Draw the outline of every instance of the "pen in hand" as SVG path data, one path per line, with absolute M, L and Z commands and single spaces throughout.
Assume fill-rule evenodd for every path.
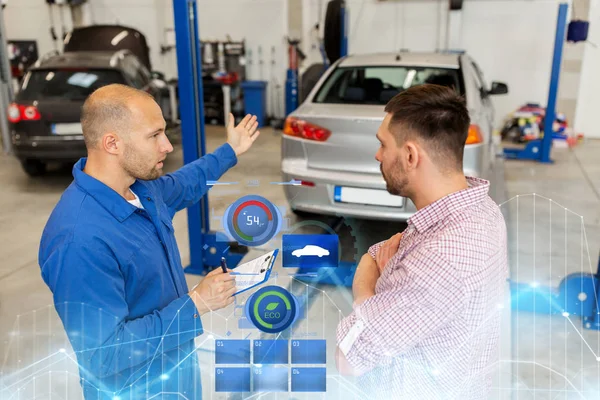
M 227 265 L 225 257 L 222 257 L 221 260 L 221 266 L 223 273 L 227 273 Z

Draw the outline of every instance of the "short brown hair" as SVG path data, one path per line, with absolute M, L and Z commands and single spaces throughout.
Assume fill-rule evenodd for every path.
M 103 135 L 110 131 L 121 133 L 126 132 L 134 121 L 131 121 L 132 117 L 131 111 L 128 104 L 130 100 L 136 97 L 141 97 L 154 99 L 151 95 L 146 92 L 121 84 L 111 84 L 102 87 L 93 92 L 86 100 L 82 108 L 81 115 L 81 120 L 82 128 L 85 144 L 88 149 L 95 148 Z
M 400 93 L 390 100 L 384 110 L 392 115 L 389 127 L 398 144 L 414 135 L 424 141 L 435 162 L 444 169 L 448 168 L 462 170 L 464 149 L 470 124 L 470 119 L 464 99 L 453 89 L 444 86 L 429 84 L 425 84 L 412 87 Z

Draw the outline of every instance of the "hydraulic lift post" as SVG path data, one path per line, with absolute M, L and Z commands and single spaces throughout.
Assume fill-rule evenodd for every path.
M 173 0 L 173 5 L 176 41 L 176 48 L 178 71 L 179 104 L 181 117 L 181 130 L 184 164 L 191 163 L 206 154 L 202 76 L 202 64 L 197 13 L 197 0 Z M 217 233 L 210 231 L 210 217 L 208 203 L 208 193 L 199 202 L 187 209 L 190 250 L 190 264 L 184 272 L 194 274 L 206 274 L 211 268 L 219 267 L 221 257 L 225 257 L 230 267 L 235 267 L 247 252 L 247 248 L 224 240 L 217 237 Z

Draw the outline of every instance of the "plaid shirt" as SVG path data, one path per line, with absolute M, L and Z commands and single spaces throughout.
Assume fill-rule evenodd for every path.
M 504 219 L 497 204 L 488 196 L 489 182 L 475 178 L 468 178 L 469 188 L 450 194 L 420 210 L 410 219 L 401 239 L 398 251 L 385 267 L 376 285 L 376 294 L 354 309 L 352 313 L 341 321 L 337 329 L 337 344 L 348 361 L 361 376 L 361 387 L 371 398 L 436 399 L 485 399 L 489 394 L 493 370 L 497 363 L 499 348 L 500 306 L 503 302 L 505 282 L 508 276 L 506 230 Z M 374 257 L 383 242 L 370 247 L 369 254 Z

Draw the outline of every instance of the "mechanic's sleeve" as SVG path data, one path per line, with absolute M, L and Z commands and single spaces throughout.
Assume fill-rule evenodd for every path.
M 145 316 L 135 319 L 128 320 L 129 311 L 125 296 L 125 281 L 117 262 L 109 253 L 77 243 L 71 243 L 62 246 L 51 253 L 42 266 L 42 275 L 53 293 L 55 306 L 80 364 L 87 371 L 100 378 L 110 376 L 143 363 L 150 362 L 161 353 L 177 347 L 181 343 L 188 342 L 203 332 L 201 321 L 194 303 L 188 295 L 183 296 Z
M 237 157 L 232 147 L 228 144 L 224 144 L 218 148 L 212 153 L 204 156 L 195 161 L 185 165 L 174 173 L 168 174 L 158 179 L 156 182 L 165 202 L 169 208 L 172 216 L 177 212 L 198 202 L 207 192 L 210 188 L 207 181 L 216 181 L 229 169 L 237 164 Z
M 338 347 L 354 370 L 356 374 L 361 375 L 377 367 L 391 363 L 395 357 L 400 356 L 441 328 L 458 315 L 465 302 L 463 285 L 454 267 L 434 250 L 429 251 L 423 250 L 414 251 L 398 265 L 388 267 L 394 268 L 394 289 L 379 293 L 365 301 L 339 323 L 336 334 Z M 413 262 L 427 262 L 428 268 L 418 268 L 429 271 L 425 276 L 414 276 L 411 266 Z

